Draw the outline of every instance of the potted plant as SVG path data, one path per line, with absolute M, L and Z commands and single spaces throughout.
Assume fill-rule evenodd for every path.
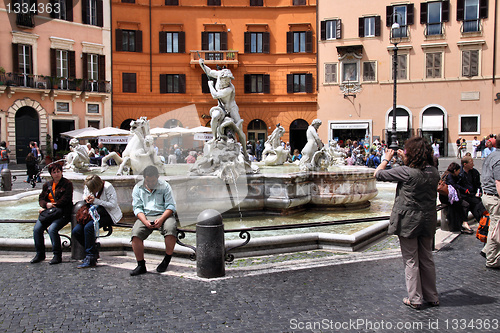
M 47 165 L 51 163 L 52 161 L 52 150 L 51 137 L 48 133 L 46 136 L 46 147 L 45 164 Z
M 80 78 L 74 78 L 73 81 L 75 85 L 75 89 L 78 91 L 84 90 L 82 88 L 82 84 L 84 80 Z

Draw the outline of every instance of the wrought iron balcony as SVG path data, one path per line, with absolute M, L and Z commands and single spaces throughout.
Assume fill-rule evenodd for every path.
M 66 78 L 47 76 L 16 73 L 7 73 L 0 76 L 0 85 L 6 85 L 10 87 L 17 87 L 39 89 L 64 90 L 90 92 L 107 93 L 111 93 L 111 86 L 109 81 L 97 80 L 87 80 L 75 78 Z
M 191 57 L 190 64 L 195 65 L 199 63 L 199 59 L 202 57 L 207 65 L 221 65 L 219 66 L 228 65 L 232 65 L 237 67 L 238 63 L 238 50 L 222 50 L 218 51 L 200 50 L 193 50 L 189 52 L 191 53 Z

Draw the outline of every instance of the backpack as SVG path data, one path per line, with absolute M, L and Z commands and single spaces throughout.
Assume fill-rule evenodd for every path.
M 479 221 L 479 225 L 476 232 L 476 238 L 480 240 L 481 242 L 486 243 L 487 241 L 488 232 L 490 223 L 490 216 L 488 212 L 485 212 Z
M 2 149 L 0 152 L 0 159 L 3 161 L 8 161 L 9 159 L 9 158 L 8 154 L 7 149 Z
M 366 166 L 370 168 L 374 168 L 375 167 L 374 156 L 375 155 L 372 155 L 368 158 Z

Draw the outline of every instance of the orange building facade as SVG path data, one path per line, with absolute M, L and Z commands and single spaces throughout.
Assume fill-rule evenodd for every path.
M 301 149 L 305 142 L 305 131 L 309 123 L 317 117 L 316 65 L 316 0 L 151 0 L 128 0 L 131 2 L 112 0 L 113 68 L 113 125 L 127 128 L 130 120 L 142 116 L 147 116 L 152 127 L 171 127 L 177 125 L 190 128 L 208 124 L 210 120 L 209 110 L 218 103 L 210 95 L 205 76 L 198 63 L 199 57 L 204 58 L 206 65 L 213 69 L 217 66 L 225 66 L 233 72 L 236 100 L 243 123 L 243 127 L 248 140 L 265 140 L 279 122 L 287 131 L 282 141 L 289 141 L 293 148 Z
M 111 86 L 110 3 L 102 0 L 60 0 L 56 1 L 5 1 L 0 4 L 0 72 L 0 135 L 11 151 L 10 158 L 11 162 L 23 163 L 30 150 L 28 146 L 30 141 L 36 141 L 45 155 L 54 155 L 53 144 L 57 143 L 61 155 L 68 149 L 68 141 L 58 135 L 62 132 L 90 126 L 100 128 L 111 126 Z

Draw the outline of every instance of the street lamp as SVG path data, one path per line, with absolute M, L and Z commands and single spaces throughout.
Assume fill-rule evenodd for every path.
M 391 29 L 391 42 L 394 46 L 393 63 L 393 110 L 392 108 L 393 118 L 391 134 L 391 143 L 389 147 L 391 149 L 396 150 L 398 149 L 397 138 L 397 125 L 396 121 L 397 95 L 397 66 L 398 62 L 397 55 L 398 49 L 397 44 L 399 43 L 399 39 L 393 37 L 400 28 L 400 24 L 395 19 Z

